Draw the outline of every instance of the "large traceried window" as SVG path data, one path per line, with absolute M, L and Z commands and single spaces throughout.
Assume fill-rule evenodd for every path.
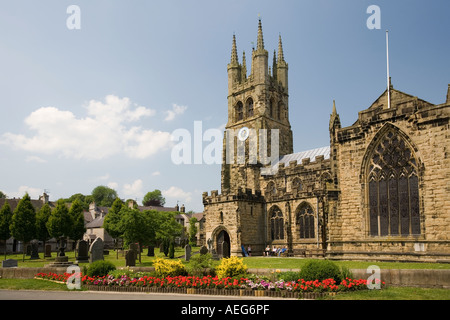
M 274 240 L 283 240 L 284 238 L 284 220 L 283 215 L 280 209 L 276 206 L 271 209 L 270 220 L 271 239 Z
M 315 237 L 314 226 L 314 213 L 312 207 L 307 203 L 303 203 L 298 207 L 296 214 L 296 221 L 299 231 L 299 235 L 300 239 L 306 239 Z
M 372 236 L 400 236 L 417 235 L 421 233 L 420 222 L 419 197 L 418 164 L 413 152 L 407 142 L 394 130 L 390 129 L 384 134 L 382 138 L 375 147 L 369 160 L 367 180 L 368 184 L 369 226 L 369 234 Z

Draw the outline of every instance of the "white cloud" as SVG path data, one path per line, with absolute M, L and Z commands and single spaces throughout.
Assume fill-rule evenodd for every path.
M 130 123 L 155 114 L 155 110 L 132 104 L 129 98 L 121 98 L 111 95 L 107 95 L 104 102 L 92 100 L 86 105 L 87 117 L 77 117 L 71 112 L 52 107 L 42 107 L 33 112 L 24 120 L 29 129 L 36 133 L 32 136 L 28 137 L 23 134 L 5 133 L 1 136 L 0 144 L 5 144 L 15 148 L 37 153 L 56 154 L 69 158 L 98 160 L 122 153 L 132 158 L 146 158 L 170 146 L 170 133 L 148 129 L 144 129 L 139 126 L 131 126 Z
M 109 182 L 108 184 L 107 182 L 107 187 L 108 187 L 112 189 L 117 191 L 118 187 L 119 186 L 117 182 Z
M 171 121 L 178 115 L 180 115 L 184 113 L 184 112 L 187 108 L 187 106 L 180 106 L 176 104 L 173 104 L 172 109 L 173 110 L 168 110 L 166 111 L 167 115 L 165 119 L 163 120 L 167 121 Z
M 189 203 L 187 202 L 191 202 L 192 198 L 192 196 L 191 192 L 187 192 L 178 187 L 174 186 L 172 186 L 168 189 L 162 191 L 162 194 L 165 198 L 170 198 L 173 202 L 179 201 Z M 166 203 L 167 203 L 167 199 L 166 199 Z
M 9 198 L 22 198 L 27 192 L 31 199 L 39 199 L 39 197 L 44 193 L 43 189 L 39 188 L 32 187 L 26 186 L 20 186 L 17 191 L 4 192 L 8 197 Z
M 143 182 L 141 179 L 137 179 L 139 180 L 136 180 L 130 184 L 125 184 L 123 188 L 123 192 L 125 196 L 126 195 L 127 198 L 138 198 L 142 197 L 143 193 Z
M 161 173 L 158 171 L 156 171 L 152 173 L 152 176 L 159 176 Z
M 24 160 L 27 162 L 30 162 L 45 163 L 48 161 L 37 156 L 26 156 L 28 157 Z

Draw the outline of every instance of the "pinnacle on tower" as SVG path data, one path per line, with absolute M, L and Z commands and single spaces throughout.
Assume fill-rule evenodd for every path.
M 264 50 L 264 42 L 263 37 L 262 26 L 261 19 L 259 19 L 258 28 L 257 45 L 257 50 Z
M 234 33 L 233 36 L 232 48 L 231 57 L 231 64 L 238 64 L 238 57 L 237 52 L 236 39 Z
M 281 35 L 279 35 L 278 52 L 278 62 L 285 62 L 284 60 L 284 56 L 283 51 Z

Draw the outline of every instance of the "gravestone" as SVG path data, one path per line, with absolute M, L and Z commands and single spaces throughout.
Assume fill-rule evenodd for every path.
M 203 255 L 207 254 L 208 252 L 208 251 L 207 247 L 203 245 L 200 250 L 200 254 Z
M 33 241 L 31 241 L 30 245 L 31 247 L 30 260 L 39 259 L 40 259 L 38 251 L 39 251 L 39 242 L 35 240 Z
M 89 262 L 92 263 L 98 260 L 104 260 L 103 252 L 104 248 L 104 244 L 102 239 L 100 238 L 96 238 L 91 245 L 89 251 L 90 253 Z
M 14 259 L 7 259 L 2 261 L 2 266 L 3 268 L 7 268 L 18 267 L 18 261 Z
M 126 266 L 134 266 L 136 265 L 135 260 L 136 262 L 136 256 L 137 254 L 134 249 L 131 249 L 127 251 L 125 257 L 126 262 Z
M 188 243 L 185 247 L 185 261 L 189 261 L 191 256 L 191 247 Z
M 52 245 L 48 244 L 45 246 L 45 250 L 44 257 L 49 257 L 53 256 L 51 254 L 51 246 Z
M 137 243 L 133 243 L 131 244 L 130 245 L 130 250 L 134 250 L 136 253 L 136 254 L 138 253 L 140 248 L 139 249 L 139 244 Z
M 77 243 L 76 249 L 77 255 L 77 261 L 78 263 L 89 262 L 89 251 L 88 242 L 84 240 L 79 240 Z
M 153 257 L 154 255 L 154 246 L 148 246 L 148 251 L 147 256 L 149 256 Z

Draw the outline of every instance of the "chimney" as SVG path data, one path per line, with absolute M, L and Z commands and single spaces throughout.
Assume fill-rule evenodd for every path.
M 184 204 L 183 204 L 180 209 L 181 214 L 182 213 L 185 213 L 185 208 Z

